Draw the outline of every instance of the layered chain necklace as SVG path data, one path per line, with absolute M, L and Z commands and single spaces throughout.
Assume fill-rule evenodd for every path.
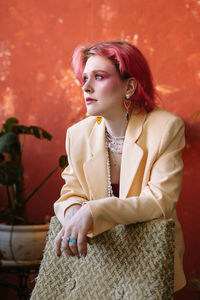
M 105 143 L 106 153 L 107 171 L 107 176 L 108 180 L 107 184 L 108 188 L 108 197 L 110 197 L 114 196 L 114 195 L 111 183 L 111 179 L 110 164 L 109 152 L 108 149 L 115 153 L 122 154 L 123 150 L 123 147 L 125 136 L 119 137 L 114 137 L 110 134 L 108 132 L 106 128 L 105 135 Z
M 107 128 L 105 132 L 106 140 L 106 145 L 112 152 L 116 152 L 120 154 L 122 154 L 124 141 L 125 137 L 125 136 L 120 137 L 116 137 L 112 136 L 109 132 L 108 134 Z

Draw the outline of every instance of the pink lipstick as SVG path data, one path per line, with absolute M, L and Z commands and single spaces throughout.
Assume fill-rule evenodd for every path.
M 86 104 L 91 104 L 97 101 L 96 99 L 91 98 L 87 97 L 86 100 Z

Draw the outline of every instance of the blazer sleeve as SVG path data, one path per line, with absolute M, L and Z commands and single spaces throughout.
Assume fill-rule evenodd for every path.
M 75 204 L 78 204 L 83 205 L 87 199 L 85 194 L 75 173 L 74 174 L 74 169 L 72 164 L 70 150 L 70 136 L 69 131 L 67 131 L 66 138 L 66 149 L 68 157 L 68 165 L 64 170 L 61 175 L 65 182 L 61 190 L 60 197 L 54 204 L 54 211 L 62 225 L 64 221 L 64 217 L 66 209 Z
M 127 224 L 145 221 L 152 219 L 161 217 L 168 218 L 172 215 L 179 197 L 181 188 L 183 164 L 181 156 L 181 152 L 185 145 L 184 128 L 184 124 L 182 120 L 176 117 L 171 119 L 165 127 L 159 146 L 157 158 L 152 166 L 149 180 L 146 186 L 142 190 L 139 196 L 136 196 L 124 199 L 113 197 L 90 201 L 87 204 L 90 208 L 92 214 L 94 225 L 93 236 L 100 234 L 100 233 L 109 229 L 117 224 Z

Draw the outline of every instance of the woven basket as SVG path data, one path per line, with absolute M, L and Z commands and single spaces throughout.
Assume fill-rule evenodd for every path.
M 116 300 L 120 299 L 127 300 L 169 300 L 173 299 L 174 261 L 174 224 L 173 220 L 154 220 L 146 222 L 129 225 L 118 225 L 110 230 L 92 239 L 92 245 L 88 245 L 88 254 L 85 258 L 78 259 L 74 257 L 69 257 L 64 254 L 59 259 L 55 254 L 53 241 L 56 235 L 61 230 L 61 225 L 56 217 L 52 217 L 46 245 L 36 284 L 30 300 Z

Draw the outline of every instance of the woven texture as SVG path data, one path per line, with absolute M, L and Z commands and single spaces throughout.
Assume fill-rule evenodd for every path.
M 169 300 L 173 299 L 174 259 L 174 222 L 171 220 L 154 220 L 146 222 L 129 225 L 118 225 L 110 230 L 92 239 L 92 245 L 88 245 L 88 254 L 85 258 L 78 259 L 74 257 L 69 257 L 63 254 L 61 258 L 57 258 L 54 251 L 54 245 L 53 240 L 61 228 L 61 225 L 56 217 L 52 217 L 51 221 L 46 245 L 43 258 L 34 290 L 33 289 L 31 300 L 116 300 L 120 299 L 127 300 Z

